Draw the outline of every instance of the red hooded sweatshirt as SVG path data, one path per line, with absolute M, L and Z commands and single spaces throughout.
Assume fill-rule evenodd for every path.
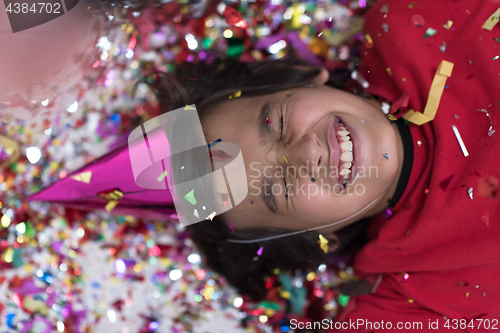
M 354 332 L 379 332 L 405 330 L 411 332 L 493 332 L 500 329 L 500 199 L 498 192 L 500 173 L 500 39 L 500 23 L 490 31 L 481 27 L 500 6 L 499 0 L 393 0 L 380 0 L 367 14 L 364 31 L 373 39 L 362 52 L 363 59 L 360 72 L 370 84 L 369 92 L 393 103 L 407 91 L 409 95 L 408 108 L 423 112 L 427 102 L 431 83 L 441 61 L 445 60 L 454 64 L 452 74 L 447 80 L 434 121 L 419 126 L 410 124 L 413 147 L 413 163 L 406 189 L 394 208 L 392 217 L 388 219 L 381 215 L 374 219 L 368 230 L 370 241 L 356 256 L 354 266 L 357 275 L 374 283 L 380 276 L 381 281 L 372 293 L 353 297 L 337 317 L 337 331 Z M 451 126 L 457 127 L 470 156 L 465 157 Z M 499 131 L 489 136 L 490 117 L 475 109 L 485 109 L 496 123 L 493 128 Z

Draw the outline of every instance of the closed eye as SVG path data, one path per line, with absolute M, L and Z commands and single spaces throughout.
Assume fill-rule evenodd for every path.
M 280 136 L 279 140 L 280 142 L 283 138 L 283 113 L 281 108 L 280 111 Z
M 280 134 L 279 141 L 282 141 L 283 139 L 283 110 L 281 105 L 280 112 Z M 285 204 L 288 205 L 288 190 L 286 180 L 283 174 L 282 181 L 283 179 L 285 198 Z

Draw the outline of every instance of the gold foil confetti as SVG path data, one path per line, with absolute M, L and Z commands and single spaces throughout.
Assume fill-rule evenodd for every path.
M 80 182 L 87 183 L 87 184 L 91 182 L 92 175 L 92 171 L 85 171 L 87 172 L 83 172 L 76 175 L 71 176 L 70 178 Z
M 499 22 L 500 12 L 500 8 L 498 8 L 485 22 L 482 27 L 483 29 L 491 31 L 495 25 Z
M 0 146 L 4 148 L 6 151 L 8 155 L 10 155 L 4 162 L 0 163 L 0 169 L 1 169 L 8 166 L 16 161 L 19 157 L 19 147 L 18 143 L 9 138 L 5 136 L 0 135 Z
M 101 199 L 108 201 L 113 200 L 118 200 L 122 198 L 123 196 L 123 192 L 118 189 L 114 189 L 113 191 L 106 192 L 102 192 L 100 195 Z
M 230 98 L 228 99 L 232 99 L 235 98 L 233 99 L 240 97 L 242 92 L 241 91 L 240 89 L 239 91 L 238 91 L 232 95 L 228 97 Z
M 434 77 L 431 85 L 427 102 L 423 113 L 414 110 L 410 110 L 402 117 L 405 119 L 419 126 L 433 120 L 434 119 L 438 109 L 441 97 L 445 87 L 447 78 L 451 76 L 454 64 L 450 62 L 443 60 L 440 64 Z
M 328 252 L 328 245 L 329 241 L 325 237 L 320 234 L 319 237 L 318 241 L 317 241 L 321 249 L 326 253 Z
M 106 204 L 105 209 L 107 212 L 111 212 L 118 204 L 118 200 L 112 200 L 110 201 Z

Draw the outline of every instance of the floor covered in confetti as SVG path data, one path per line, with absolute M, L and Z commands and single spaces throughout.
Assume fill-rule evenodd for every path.
M 370 4 L 363 0 L 289 2 L 281 0 L 249 1 L 197 1 L 149 1 L 136 8 L 122 3 L 110 4 L 97 12 L 91 26 L 95 34 L 95 40 L 70 85 L 62 83 L 57 95 L 46 93 L 26 101 L 26 105 L 14 107 L 0 103 L 0 154 L 0 332 L 269 332 L 288 332 L 290 319 L 308 320 L 334 317 L 338 307 L 348 300 L 339 296 L 337 287 L 352 278 L 352 269 L 341 262 L 324 264 L 315 271 L 289 273 L 286 286 L 281 286 L 274 275 L 269 282 L 269 298 L 257 303 L 240 296 L 219 276 L 205 267 L 192 241 L 172 215 L 170 223 L 98 212 L 86 214 L 56 205 L 25 201 L 27 196 L 69 175 L 75 170 L 125 143 L 131 130 L 158 114 L 158 106 L 144 85 L 140 85 L 136 99 L 131 98 L 131 87 L 143 75 L 153 70 L 174 71 L 178 63 L 218 57 L 227 57 L 245 60 L 277 59 L 293 55 L 317 65 L 352 69 L 358 58 L 356 43 L 370 43 L 361 32 L 363 15 Z

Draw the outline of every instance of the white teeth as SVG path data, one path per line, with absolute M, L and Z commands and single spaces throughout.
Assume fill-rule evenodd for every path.
M 346 136 L 350 134 L 350 132 L 345 130 L 342 130 L 337 132 L 338 134 L 338 135 L 342 136 Z
M 340 166 L 341 169 L 339 173 L 339 177 L 342 184 L 347 185 L 348 183 L 349 176 L 352 172 L 350 169 L 352 165 L 353 157 L 352 151 L 353 149 L 353 144 L 349 136 L 350 133 L 342 123 L 339 124 L 339 129 L 337 132 L 338 138 L 340 145 L 340 149 L 342 152 L 340 158 L 341 161 Z
M 353 156 L 352 152 L 343 152 L 340 158 L 341 161 L 346 162 L 352 162 L 353 160 Z
M 347 152 L 351 152 L 353 147 L 352 142 L 350 141 L 343 141 L 345 142 L 341 142 L 340 147 L 343 151 Z
M 351 173 L 351 170 L 347 169 L 343 169 L 338 173 L 342 176 L 345 176 Z

